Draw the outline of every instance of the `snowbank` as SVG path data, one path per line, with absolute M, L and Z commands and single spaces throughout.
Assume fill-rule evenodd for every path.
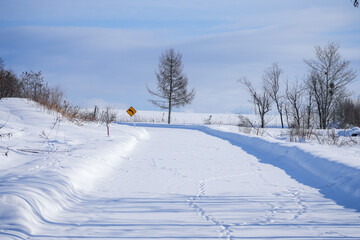
M 117 125 L 111 126 L 111 136 L 107 137 L 105 126 L 94 124 L 87 124 L 83 126 L 78 126 L 61 118 L 57 113 L 47 112 L 39 107 L 36 103 L 23 99 L 12 99 L 1 99 L 0 104 L 0 132 L 1 136 L 0 143 L 0 226 L 6 229 L 23 232 L 29 235 L 44 224 L 51 221 L 52 217 L 61 211 L 82 200 L 81 196 L 92 189 L 103 178 L 121 164 L 122 160 L 135 146 L 139 139 L 147 138 L 147 132 L 143 129 Z

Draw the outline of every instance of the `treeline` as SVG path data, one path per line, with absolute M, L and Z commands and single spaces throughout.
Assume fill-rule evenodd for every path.
M 356 100 L 348 98 L 343 100 L 342 100 L 338 103 L 336 108 L 335 109 L 334 119 L 338 120 L 340 124 L 340 127 L 344 128 L 354 126 L 360 126 L 360 97 Z
M 279 113 L 281 121 L 282 127 L 287 123 L 289 128 L 300 129 L 313 129 L 318 128 L 322 129 L 331 128 L 346 128 L 354 126 L 360 126 L 360 99 L 351 99 L 352 91 L 347 89 L 347 86 L 356 79 L 357 75 L 350 65 L 350 61 L 342 59 L 339 50 L 339 45 L 331 43 L 324 47 L 315 46 L 315 59 L 304 60 L 309 70 L 302 82 L 294 81 L 296 82 L 283 81 L 282 77 L 283 71 L 279 64 L 275 63 L 270 67 L 264 71 L 261 89 L 255 89 L 250 81 L 245 78 L 239 80 L 247 89 L 250 95 L 255 111 L 259 118 L 258 126 L 262 128 L 266 126 L 268 119 L 265 115 L 273 109 Z M 247 124 L 248 120 L 242 118 L 242 124 Z
M 100 112 L 98 107 L 95 106 L 93 111 L 84 110 L 77 106 L 72 105 L 69 101 L 66 100 L 63 90 L 59 87 L 49 87 L 42 74 L 41 71 L 37 72 L 30 71 L 21 73 L 19 77 L 12 69 L 5 69 L 3 60 L 0 57 L 0 99 L 12 97 L 25 98 L 30 99 L 38 103 L 47 109 L 58 112 L 63 116 L 72 121 L 104 121 L 110 117 L 105 114 L 109 114 L 109 109 Z M 111 120 L 115 120 L 115 114 L 112 112 Z

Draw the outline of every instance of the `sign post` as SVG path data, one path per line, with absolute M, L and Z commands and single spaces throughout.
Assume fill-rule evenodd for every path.
M 132 119 L 132 117 L 137 111 L 131 106 L 126 112 L 130 115 L 130 119 Z M 135 122 L 132 123 L 134 123 L 134 127 L 136 127 Z

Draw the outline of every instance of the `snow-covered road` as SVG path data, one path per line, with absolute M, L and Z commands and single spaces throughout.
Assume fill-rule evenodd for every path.
M 360 239 L 360 213 L 355 211 L 359 205 L 359 169 L 314 156 L 298 148 L 234 133 L 229 133 L 201 126 L 179 126 L 157 125 L 137 127 L 118 125 L 111 126 L 111 137 L 106 137 L 104 127 L 96 124 L 78 126 L 66 121 L 57 122 L 57 116 L 46 113 L 30 102 L 19 99 L 8 99 L 0 102 L 0 116 L 9 116 L 1 132 L 12 133 L 0 139 L 0 239 L 40 239 L 245 239 Z M 342 203 L 355 207 L 343 208 Z
M 93 190 L 68 209 L 59 213 L 39 227 L 32 239 L 81 239 L 85 238 L 112 239 L 220 239 L 341 239 L 349 238 L 360 239 L 360 214 L 337 205 L 330 200 L 323 198 L 317 190 L 298 183 L 281 170 L 270 165 L 259 163 L 257 159 L 225 141 L 197 131 L 188 130 L 148 128 L 149 136 L 146 140 L 140 141 L 134 151 L 122 159 L 122 164 L 99 182 Z

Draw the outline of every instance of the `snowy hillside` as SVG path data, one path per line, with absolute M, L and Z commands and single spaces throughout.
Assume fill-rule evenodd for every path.
M 308 239 L 360 239 L 360 160 L 358 147 L 347 149 L 287 143 L 265 137 L 253 137 L 239 134 L 232 127 L 226 126 L 143 124 L 112 124 L 110 128 L 111 136 L 107 138 L 105 126 L 92 123 L 79 126 L 64 120 L 55 113 L 48 113 L 27 100 L 19 99 L 1 99 L 0 104 L 0 162 L 0 239 Z

